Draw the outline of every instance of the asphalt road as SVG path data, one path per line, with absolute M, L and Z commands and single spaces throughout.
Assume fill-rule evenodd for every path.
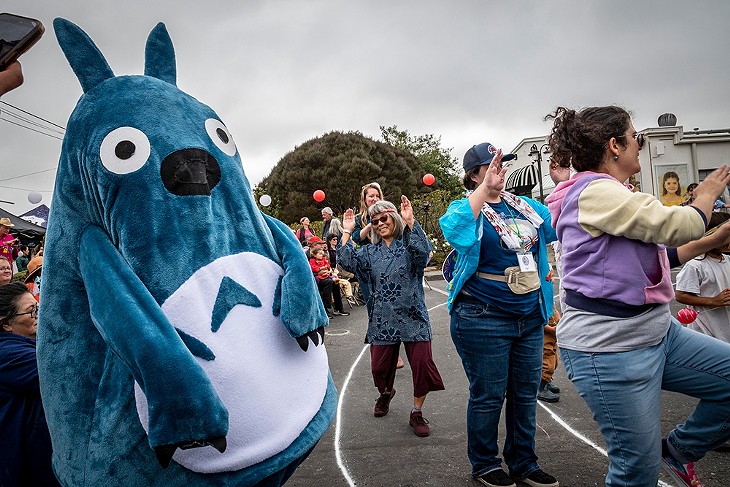
M 369 353 L 363 342 L 367 319 L 365 307 L 352 308 L 350 317 L 334 317 L 327 330 L 326 343 L 332 375 L 340 394 L 337 418 L 311 454 L 286 485 L 295 487 L 376 486 L 473 486 L 482 485 L 472 480 L 466 450 L 466 407 L 468 399 L 468 384 L 461 363 L 450 338 L 449 319 L 445 305 L 446 296 L 438 291 L 443 289 L 444 281 L 430 281 L 433 290 L 426 289 L 426 301 L 432 325 L 434 358 L 444 380 L 446 390 L 428 394 L 423 415 L 430 421 L 431 435 L 426 438 L 415 437 L 408 423 L 412 399 L 412 383 L 408 364 L 398 372 L 395 385 L 397 392 L 387 416 L 375 419 L 372 410 L 378 395 L 371 378 Z M 607 467 L 607 459 L 601 451 L 605 445 L 587 407 L 560 366 L 553 379 L 562 390 L 560 402 L 551 404 L 538 402 L 536 448 L 542 468 L 557 477 L 563 487 L 603 486 Z M 727 487 L 730 483 L 730 453 L 712 452 L 697 465 L 698 473 L 706 487 Z M 662 397 L 662 428 L 665 433 L 684 420 L 693 409 L 697 400 L 673 393 L 664 393 Z M 675 485 L 662 475 L 659 486 Z M 500 427 L 500 444 L 505 435 L 503 421 Z M 681 307 L 674 305 L 674 313 Z

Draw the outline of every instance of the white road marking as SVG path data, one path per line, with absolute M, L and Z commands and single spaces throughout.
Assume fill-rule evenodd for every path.
M 429 289 L 437 292 L 446 296 L 448 296 L 449 293 L 440 289 L 431 287 L 429 285 Z
M 342 336 L 347 335 L 351 332 L 348 330 L 342 330 L 335 332 L 331 332 L 327 331 L 326 330 L 325 335 L 330 336 Z
M 350 487 L 355 487 L 355 483 L 344 464 L 340 447 L 341 427 L 342 408 L 347 387 L 354 371 L 369 345 L 365 345 L 353 364 L 343 384 L 340 394 L 337 407 L 336 422 L 334 444 L 337 463 L 345 479 Z

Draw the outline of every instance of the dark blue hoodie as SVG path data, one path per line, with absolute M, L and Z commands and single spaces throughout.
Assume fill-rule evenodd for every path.
M 40 395 L 35 340 L 14 333 L 0 332 L 0 446 L 0 487 L 31 486 L 59 486 L 51 470 L 51 444 Z

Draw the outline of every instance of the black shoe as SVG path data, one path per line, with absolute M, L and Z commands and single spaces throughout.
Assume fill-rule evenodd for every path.
M 522 482 L 532 487 L 559 487 L 558 481 L 552 476 L 544 472 L 540 468 L 526 477 L 519 480 Z
M 496 470 L 491 471 L 481 476 L 474 477 L 475 479 L 488 487 L 516 487 L 516 485 L 513 481 L 511 477 L 500 468 Z
M 351 314 L 349 313 L 344 311 L 340 311 L 336 310 L 332 313 L 336 316 L 348 316 Z
M 545 389 L 538 391 L 537 399 L 544 402 L 553 403 L 559 402 L 560 395 L 552 392 L 546 387 Z
M 557 386 L 553 384 L 552 380 L 549 382 L 547 382 L 546 387 L 546 389 L 553 393 L 558 394 L 561 392 L 561 389 Z
M 330 309 L 326 309 L 326 313 L 328 318 L 330 319 L 333 318 L 333 314 L 331 310 Z

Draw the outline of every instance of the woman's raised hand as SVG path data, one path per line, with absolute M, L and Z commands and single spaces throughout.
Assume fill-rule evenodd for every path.
M 343 228 L 351 232 L 355 229 L 355 217 L 353 209 L 347 209 L 343 216 Z
M 730 169 L 727 165 L 723 165 L 711 173 L 697 186 L 693 192 L 695 199 L 691 205 L 702 211 L 705 215 L 708 222 L 714 207 L 714 203 L 722 194 L 730 183 Z
M 412 206 L 410 202 L 406 196 L 402 194 L 401 199 L 401 210 L 400 214 L 405 223 L 412 229 L 414 221 L 414 216 Z
M 486 187 L 491 194 L 500 193 L 504 188 L 504 177 L 507 171 L 507 168 L 502 166 L 501 162 L 503 153 L 501 149 L 499 149 L 493 158 L 488 167 L 481 185 Z

